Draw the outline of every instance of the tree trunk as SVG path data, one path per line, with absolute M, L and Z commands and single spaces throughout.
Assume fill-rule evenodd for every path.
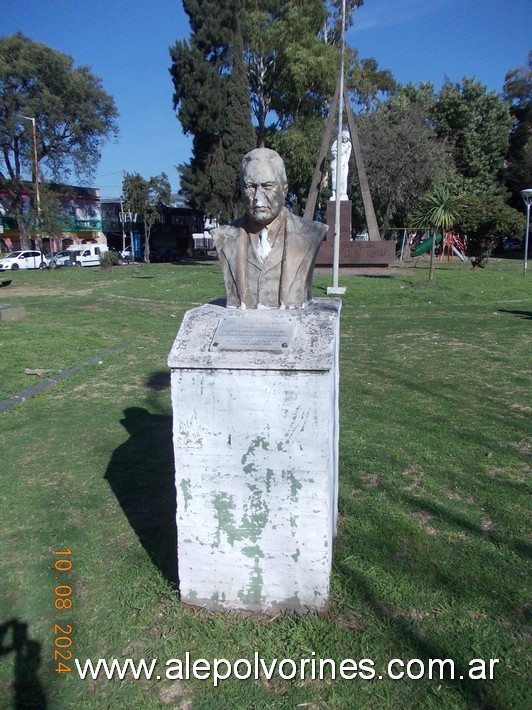
M 261 148 L 265 147 L 266 127 L 266 119 L 268 111 L 265 101 L 261 97 L 259 100 L 258 123 L 257 132 L 257 148 Z
M 380 239 L 384 239 L 389 226 L 390 215 L 391 211 L 391 202 L 388 202 L 385 210 L 382 225 L 381 224 Z
M 144 238 L 144 262 L 146 263 L 150 263 L 150 234 L 151 230 L 149 229 L 145 229 Z
M 31 248 L 30 239 L 30 231 L 29 227 L 27 223 L 24 219 L 22 215 L 17 214 L 16 219 L 19 232 L 20 246 L 20 250 L 27 250 Z

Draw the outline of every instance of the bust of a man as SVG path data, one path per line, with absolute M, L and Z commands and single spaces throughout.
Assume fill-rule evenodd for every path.
M 227 306 L 241 308 L 302 308 L 312 300 L 312 277 L 317 253 L 327 230 L 327 226 L 317 222 L 305 220 L 294 215 L 284 206 L 288 187 L 283 159 L 274 151 L 263 147 L 245 154 L 241 164 L 240 179 L 245 215 L 230 225 L 223 226 L 212 231 L 224 277 L 227 295 Z

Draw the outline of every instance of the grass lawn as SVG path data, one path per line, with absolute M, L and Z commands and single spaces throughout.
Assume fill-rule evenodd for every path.
M 184 311 L 225 294 L 217 263 L 116 267 L 112 272 L 77 268 L 13 274 L 13 285 L 1 290 L 2 302 L 26 306 L 26 321 L 0 324 L 0 378 L 3 401 L 37 382 L 24 369 L 50 369 L 50 376 L 100 357 L 44 391 L 0 414 L 1 471 L 0 708 L 58 709 L 347 708 L 530 708 L 531 700 L 526 674 L 529 647 L 530 575 L 529 483 L 532 442 L 531 394 L 532 274 L 525 278 L 519 261 L 492 260 L 484 271 L 473 271 L 468 265 L 438 264 L 433 288 L 427 285 L 427 266 L 339 277 L 347 288 L 341 318 L 340 467 L 339 530 L 335 548 L 330 607 L 325 614 L 264 616 L 212 613 L 181 605 L 175 583 L 176 542 L 169 381 L 166 359 Z M 212 680 L 171 680 L 164 678 L 164 661 L 184 657 L 188 650 L 192 659 L 253 659 L 256 651 L 268 665 L 275 659 L 372 659 L 376 677 L 345 680 L 326 672 L 324 680 L 226 679 L 214 688 Z M 162 678 L 80 679 L 72 659 L 158 659 Z M 391 679 L 386 673 L 389 660 L 422 661 L 428 674 L 421 679 Z M 471 659 L 497 659 L 491 680 L 469 678 Z M 429 659 L 454 659 L 455 676 L 436 677 L 428 678 Z M 314 296 L 324 296 L 331 276 L 315 275 Z M 61 661 L 74 671 L 55 672 Z

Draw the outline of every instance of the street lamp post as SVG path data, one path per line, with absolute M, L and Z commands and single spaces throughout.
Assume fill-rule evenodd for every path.
M 123 254 L 125 251 L 125 227 L 127 222 L 129 225 L 129 234 L 131 250 L 131 257 L 134 262 L 134 241 L 133 226 L 137 221 L 137 214 L 130 211 L 124 211 L 123 206 L 123 202 L 121 199 L 120 204 L 120 218 L 122 231 L 123 245 Z
M 35 201 L 37 205 L 37 223 L 40 228 L 41 221 L 41 196 L 39 190 L 39 164 L 37 158 L 37 128 L 33 116 L 20 116 L 31 123 L 31 133 L 33 144 L 33 179 L 35 183 Z
M 33 166 L 35 189 L 36 205 L 37 213 L 37 227 L 42 249 L 41 213 L 40 194 L 38 172 L 37 136 L 36 135 L 36 118 L 22 115 L 20 117 L 32 123 L 33 164 Z M 52 237 L 49 238 L 50 250 L 50 267 L 53 267 L 53 250 Z
M 125 233 L 125 214 L 123 208 L 123 202 L 124 201 L 120 200 L 120 212 L 119 217 L 121 225 L 122 239 L 122 256 L 125 252 L 126 247 L 125 238 L 126 240 Z
M 36 197 L 36 201 L 38 220 L 38 224 L 40 227 L 40 196 L 38 174 L 38 160 L 37 151 L 36 128 L 36 121 L 34 117 L 22 116 L 20 117 L 31 122 L 32 126 L 32 135 L 33 155 L 34 173 L 34 177 Z
M 527 211 L 527 219 L 525 239 L 524 252 L 524 259 L 523 274 L 525 277 L 527 273 L 528 251 L 528 246 L 530 223 L 530 209 L 532 202 L 532 188 L 528 188 L 521 191 L 522 197 L 526 205 Z
M 133 226 L 137 221 L 137 213 L 132 213 L 131 210 L 128 214 L 128 216 L 130 227 L 130 238 L 131 252 L 131 256 L 133 263 L 135 260 L 134 236 Z

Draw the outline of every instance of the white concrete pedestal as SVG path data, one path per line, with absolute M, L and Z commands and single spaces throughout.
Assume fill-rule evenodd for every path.
M 304 309 L 243 311 L 208 305 L 187 312 L 167 361 L 172 371 L 172 400 L 176 477 L 179 581 L 182 601 L 211 608 L 240 609 L 262 611 L 322 609 L 327 603 L 336 520 L 338 461 L 338 397 L 339 299 L 318 299 Z

